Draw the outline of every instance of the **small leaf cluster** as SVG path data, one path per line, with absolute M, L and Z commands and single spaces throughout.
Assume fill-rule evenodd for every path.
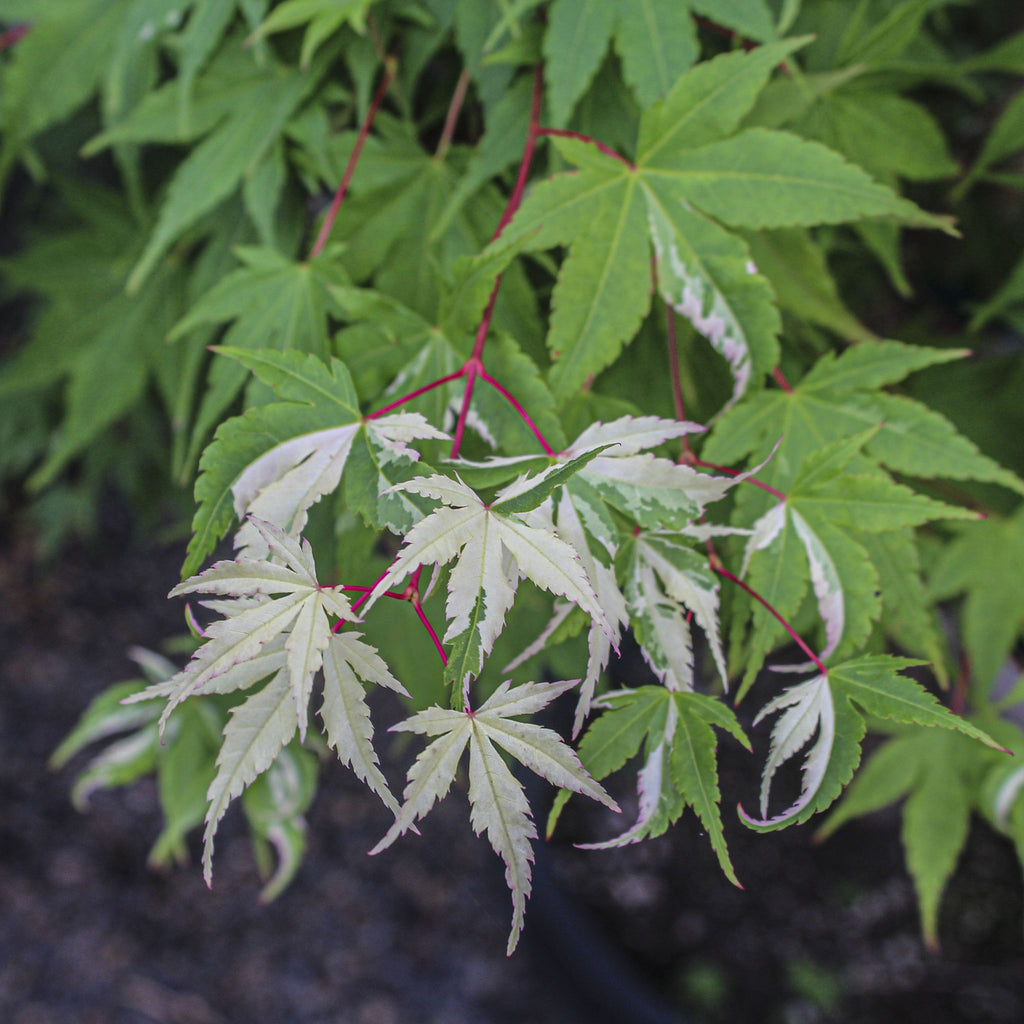
M 728 880 L 738 884 L 722 813 L 716 743 L 723 732 L 742 744 L 770 717 L 757 811 L 739 818 L 756 831 L 803 822 L 845 796 L 826 828 L 906 795 L 904 835 L 928 941 L 936 941 L 936 908 L 975 807 L 1024 847 L 1019 777 L 1001 758 L 1024 741 L 1004 713 L 1007 664 L 1024 626 L 1019 385 L 1024 276 L 1015 232 L 991 232 L 1024 184 L 1011 162 L 1024 140 L 1024 35 L 986 45 L 983 26 L 962 34 L 954 4 L 895 0 L 729 1 L 184 0 L 0 0 L 0 186 L 18 229 L 19 252 L 2 260 L 7 291 L 33 301 L 25 340 L 0 362 L 0 439 L 0 476 L 22 485 L 41 522 L 81 519 L 107 484 L 156 502 L 192 486 L 195 500 L 181 583 L 199 645 L 183 668 L 140 654 L 149 681 L 108 690 L 53 757 L 59 766 L 89 744 L 119 736 L 82 772 L 75 797 L 156 771 L 167 825 L 152 854 L 157 864 L 186 856 L 185 836 L 202 822 L 206 880 L 220 820 L 240 797 L 275 895 L 299 868 L 319 757 L 333 750 L 394 816 L 375 853 L 412 828 L 467 770 L 471 825 L 503 860 L 513 905 L 510 953 L 522 929 L 537 830 L 514 761 L 559 789 L 548 830 L 572 793 L 619 810 L 602 783 L 621 770 L 636 774 L 636 812 L 613 838 L 587 837 L 596 849 L 657 837 L 692 809 Z M 932 249 L 947 267 L 966 260 L 986 283 L 935 325 L 911 295 Z M 390 728 L 427 738 L 397 798 L 374 742 L 380 690 L 397 694 L 411 713 Z M 553 701 L 575 702 L 570 737 L 537 721 Z M 779 796 L 779 767 L 801 755 L 799 791 Z M 868 727 L 892 736 L 856 776 Z M 984 139 L 971 133 L 957 103 L 992 119 Z M 630 638 L 644 663 L 627 673 L 616 655 Z M 207 564 L 227 536 L 235 554 Z

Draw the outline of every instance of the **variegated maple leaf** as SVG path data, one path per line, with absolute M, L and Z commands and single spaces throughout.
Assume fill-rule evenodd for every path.
M 701 429 L 700 425 L 652 416 L 625 416 L 607 424 L 598 422 L 588 427 L 559 458 L 568 459 L 599 444 L 614 445 L 582 468 L 561 490 L 553 515 L 558 534 L 576 547 L 614 628 L 614 638 L 632 620 L 646 659 L 663 682 L 675 689 L 692 689 L 692 648 L 685 610 L 692 610 L 709 640 L 721 678 L 726 678 L 718 625 L 718 584 L 707 569 L 705 560 L 679 541 L 677 534 L 698 535 L 704 528 L 695 523 L 707 504 L 722 498 L 740 479 L 705 474 L 644 451 L 667 441 Z M 590 656 L 576 713 L 574 734 L 578 733 L 589 710 L 596 684 L 610 657 L 611 642 L 591 624 L 588 639 Z M 607 506 L 630 517 L 640 527 L 669 532 L 642 534 L 634 541 L 627 567 L 623 593 L 612 569 L 600 559 L 617 555 L 622 536 Z M 572 609 L 561 602 L 546 629 L 509 667 L 513 667 L 542 650 L 548 638 Z M 714 532 L 737 532 L 727 527 Z
M 366 430 L 368 443 L 386 458 L 416 461 L 420 455 L 409 446 L 414 440 L 448 439 L 448 435 L 432 426 L 419 413 L 396 413 L 382 418 L 353 422 L 293 437 L 263 454 L 246 468 L 232 486 L 235 511 L 243 524 L 236 535 L 235 547 L 248 557 L 265 557 L 267 549 L 255 527 L 245 517 L 252 517 L 273 523 L 292 535 L 298 535 L 305 526 L 310 508 L 324 496 L 337 488 L 359 430 Z
M 946 709 L 923 687 L 900 673 L 903 669 L 925 663 L 913 660 L 873 654 L 837 665 L 805 682 L 789 687 L 766 705 L 754 720 L 754 726 L 767 715 L 782 712 L 772 731 L 768 758 L 763 771 L 760 798 L 760 819 L 753 818 L 740 808 L 741 818 L 754 829 L 769 830 L 804 821 L 833 802 L 850 779 L 860 760 L 860 744 L 866 732 L 864 713 L 897 722 L 957 730 L 996 749 L 1004 749 L 985 732 Z M 768 817 L 771 783 L 780 766 L 811 744 L 801 768 L 801 792 L 786 810 Z
M 250 519 L 254 532 L 276 562 L 244 558 L 221 562 L 174 588 L 172 595 L 202 592 L 229 597 L 203 603 L 225 616 L 205 629 L 206 640 L 184 670 L 130 698 L 137 701 L 160 695 L 168 699 L 161 720 L 164 724 L 174 708 L 191 695 L 235 692 L 271 678 L 261 688 L 232 710 L 217 760 L 217 773 L 209 788 L 204 843 L 204 874 L 210 882 L 215 831 L 230 802 L 271 765 L 296 733 L 305 738 L 314 678 L 323 669 L 323 703 L 319 711 L 329 742 L 343 762 L 395 813 L 399 808 L 387 785 L 371 742 L 373 731 L 362 682 L 380 685 L 408 695 L 375 650 L 353 632 L 332 633 L 330 615 L 349 620 L 355 617 L 348 600 L 339 592 L 319 585 L 310 547 L 271 523 Z
M 356 618 L 348 601 L 340 592 L 320 586 L 310 546 L 268 522 L 250 518 L 251 525 L 274 561 L 245 558 L 222 561 L 171 589 L 170 597 L 199 592 L 233 597 L 238 602 L 217 602 L 215 608 L 226 615 L 206 628 L 206 640 L 185 668 L 168 682 L 144 690 L 137 697 L 166 696 L 168 702 L 160 721 L 163 725 L 177 704 L 192 694 L 229 692 L 252 685 L 278 669 L 284 669 L 292 698 L 292 716 L 304 739 L 308 706 L 314 675 L 319 671 L 331 633 L 330 614 L 345 619 Z
M 562 597 L 581 608 L 611 640 L 615 635 L 576 549 L 549 529 L 526 523 L 525 514 L 537 508 L 560 485 L 604 449 L 599 446 L 566 463 L 557 464 L 536 475 L 522 477 L 498 493 L 489 505 L 459 479 L 438 475 L 413 479 L 395 487 L 443 502 L 441 507 L 412 527 L 396 560 L 372 590 L 366 608 L 423 564 L 443 565 L 458 558 L 449 576 L 446 615 L 449 624 L 443 640 L 455 643 L 448 665 L 456 690 L 477 675 L 503 628 L 505 615 L 512 605 L 520 577 L 526 577 L 545 590 Z
M 538 836 L 521 783 L 514 777 L 497 747 L 559 788 L 587 795 L 618 812 L 618 805 L 584 769 L 575 753 L 550 729 L 514 720 L 519 716 L 536 714 L 578 681 L 573 680 L 547 684 L 531 682 L 511 688 L 507 681 L 477 709 L 453 710 L 431 707 L 392 727 L 392 731 L 416 732 L 433 738 L 410 769 L 403 804 L 392 826 L 370 853 L 375 855 L 389 846 L 446 795 L 453 782 L 464 750 L 469 746 L 469 795 L 472 827 L 478 835 L 485 831 L 494 851 L 503 859 L 514 908 L 507 951 L 510 955 L 516 947 L 531 886 L 532 840 Z

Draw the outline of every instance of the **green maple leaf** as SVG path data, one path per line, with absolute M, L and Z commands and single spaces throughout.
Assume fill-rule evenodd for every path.
M 768 6 L 760 0 L 719 0 L 713 3 L 703 0 L 588 0 L 582 5 L 576 0 L 555 0 L 550 9 L 543 45 L 548 98 L 554 125 L 563 126 L 596 74 L 611 41 L 622 62 L 622 74 L 643 108 L 668 94 L 681 72 L 695 62 L 700 52 L 693 14 L 701 14 L 747 38 L 761 42 L 774 38 L 775 28 Z
M 273 389 L 281 401 L 251 408 L 243 415 L 224 422 L 202 457 L 196 488 L 197 507 L 184 575 L 194 570 L 234 520 L 256 515 L 295 535 L 304 527 L 310 506 L 338 488 L 352 452 L 358 477 L 348 490 L 356 509 L 376 520 L 381 517 L 397 519 L 407 528 L 422 514 L 411 501 L 388 500 L 378 492 L 404 478 L 419 455 L 409 444 L 420 439 L 447 438 L 417 414 L 403 412 L 363 422 L 358 406 L 358 399 L 345 365 L 336 359 L 327 366 L 314 356 L 265 350 L 221 349 Z M 235 545 L 254 552 L 265 550 L 250 527 L 242 526 Z
M 722 227 L 778 228 L 886 217 L 918 225 L 941 226 L 940 222 L 924 213 L 824 147 L 783 132 L 754 127 L 734 134 L 776 65 L 807 40 L 794 40 L 715 58 L 682 75 L 666 98 L 650 107 L 641 117 L 636 163 L 614 158 L 580 140 L 555 138 L 555 146 L 580 169 L 536 185 L 506 232 L 510 239 L 530 235 L 529 247 L 570 246 L 552 295 L 552 313 L 547 342 L 555 362 L 549 378 L 556 397 L 562 401 L 613 360 L 636 333 L 650 306 L 650 251 L 654 246 L 658 295 L 690 321 L 730 363 L 736 398 L 777 363 L 779 316 L 769 285 L 752 267 L 749 250 L 740 237 Z
M 296 0 L 287 0 L 275 8 L 260 25 L 253 38 L 258 39 L 283 31 L 306 25 L 300 57 L 301 67 L 308 67 L 316 50 L 336 31 L 347 23 L 360 33 L 364 31 L 366 14 L 373 0 Z
M 352 324 L 338 335 L 338 346 L 362 391 L 379 391 L 381 406 L 459 370 L 472 353 L 474 339 L 497 275 L 503 273 L 519 247 L 498 244 L 475 256 L 462 256 L 454 263 L 451 280 L 442 286 L 436 319 L 428 319 L 397 299 L 366 289 L 332 287 L 330 294 Z M 511 334 L 493 330 L 486 350 L 486 369 L 526 408 L 548 442 L 560 449 L 566 440 L 551 395 L 535 363 Z M 537 443 L 532 433 L 507 399 L 484 381 L 477 382 L 467 424 L 490 445 L 512 453 Z M 404 406 L 449 429 L 456 423 L 466 383 L 460 378 L 426 393 Z
M 761 709 L 754 724 L 771 714 L 780 714 L 772 731 L 769 754 L 762 775 L 760 818 L 755 819 L 740 808 L 741 817 L 748 826 L 763 832 L 803 822 L 832 804 L 852 777 L 860 761 L 860 745 L 866 731 L 863 714 L 898 723 L 935 727 L 959 732 L 997 750 L 1004 750 L 987 732 L 948 711 L 925 689 L 901 673 L 905 669 L 922 663 L 911 660 L 874 654 L 833 666 L 826 672 L 785 690 Z M 785 810 L 769 818 L 772 780 L 780 767 L 810 744 L 801 766 L 801 789 L 798 798 Z
M 972 511 L 941 503 L 897 484 L 866 460 L 858 467 L 859 451 L 874 433 L 869 432 L 829 444 L 805 459 L 791 484 L 785 502 L 775 506 L 754 523 L 743 566 L 751 565 L 750 583 L 784 618 L 793 619 L 811 582 L 826 635 L 821 660 L 850 653 L 861 645 L 881 612 L 878 573 L 860 539 L 864 535 L 888 532 L 942 518 L 976 518 Z M 754 609 L 752 647 L 741 693 L 747 690 L 780 632 L 764 608 Z M 761 560 L 755 553 L 769 549 L 775 557 Z M 801 549 L 809 572 L 802 572 Z M 884 557 L 884 549 L 875 548 L 878 555 Z
M 3 142 L 0 148 L 0 186 L 4 182 L 12 166 L 35 135 L 66 118 L 90 99 L 98 87 L 110 60 L 124 11 L 102 0 L 53 0 L 42 13 L 34 6 L 32 13 L 33 29 L 19 43 L 0 70 L 0 119 L 3 127 Z
M 224 120 L 218 123 L 190 153 L 171 178 L 154 230 L 128 280 L 128 290 L 137 289 L 176 240 L 202 217 L 241 185 L 246 175 L 252 173 L 281 137 L 295 111 L 324 74 L 330 62 L 330 51 L 325 51 L 308 70 L 284 70 L 268 65 L 247 96 L 233 105 Z
M 625 845 L 664 833 L 682 814 L 686 806 L 692 806 L 708 835 L 726 877 L 739 886 L 727 849 L 722 828 L 714 727 L 725 730 L 750 750 L 749 742 L 731 710 L 717 699 L 689 691 L 671 691 L 663 687 L 651 686 L 608 694 L 600 699 L 606 710 L 590 725 L 579 746 L 580 759 L 596 780 L 604 779 L 644 749 L 644 764 L 638 775 L 639 817 L 633 826 L 614 839 L 585 845 L 587 849 L 603 849 Z M 563 794 L 548 823 L 549 835 L 568 794 Z
M 1024 574 L 1024 509 L 1020 509 L 1012 516 L 1005 518 L 993 515 L 983 521 L 958 528 L 956 536 L 943 550 L 928 580 L 929 596 L 934 599 L 948 599 L 960 594 L 966 595 L 961 615 L 964 642 L 970 661 L 973 676 L 982 687 L 991 687 L 1011 650 L 1024 628 L 1024 590 L 1021 585 Z
M 198 329 L 230 323 L 222 339 L 224 346 L 251 349 L 295 350 L 314 353 L 324 359 L 329 352 L 328 285 L 345 283 L 348 279 L 327 253 L 307 262 L 292 261 L 269 247 L 241 246 L 233 250 L 244 265 L 223 277 L 191 307 L 170 333 L 171 341 L 178 341 Z M 212 427 L 217 424 L 246 381 L 245 367 L 232 360 L 216 360 L 209 373 L 207 388 L 196 414 L 186 465 L 191 464 Z
M 947 730 L 899 731 L 872 754 L 815 835 L 824 840 L 849 821 L 903 799 L 901 832 L 907 866 L 917 893 L 922 930 L 927 944 L 938 950 L 938 912 L 943 892 L 952 875 L 967 840 L 972 810 L 981 810 L 996 827 L 1013 835 L 1019 833 L 1021 768 L 1013 760 L 993 751 L 981 751 L 968 737 Z M 1020 748 L 1020 730 L 991 714 L 985 718 L 985 726 L 1006 745 Z
M 790 503 L 817 537 L 828 533 L 835 573 L 819 558 L 820 572 L 837 577 L 844 607 L 859 609 L 860 625 L 849 634 L 863 638 L 870 619 L 878 616 L 875 576 L 881 583 L 885 628 L 911 651 L 940 660 L 942 644 L 924 595 L 915 543 L 901 530 L 929 519 L 928 508 L 939 518 L 967 516 L 947 505 L 944 510 L 878 476 L 878 464 L 913 476 L 987 480 L 1021 491 L 1020 478 L 983 454 L 944 417 L 905 397 L 882 392 L 880 387 L 897 382 L 913 371 L 959 357 L 958 351 L 920 348 L 887 341 L 824 356 L 791 390 L 766 390 L 747 396 L 717 421 L 701 454 L 711 462 L 725 463 L 773 457 L 757 474 L 759 480 L 789 495 L 800 476 L 813 487 Z M 752 559 L 750 583 L 786 617 L 796 615 L 807 589 L 807 541 L 796 534 L 792 517 L 778 508 L 770 520 L 771 498 L 751 487 L 739 495 L 734 524 L 748 528 L 758 523 L 761 542 L 774 541 L 771 560 Z M 753 609 L 757 666 L 779 634 L 777 623 L 760 609 Z M 806 474 L 831 465 L 834 472 L 847 443 L 863 453 L 847 464 L 857 479 L 821 478 L 816 485 Z M 754 676 L 746 673 L 744 691 Z
M 41 488 L 50 483 L 70 460 L 81 454 L 117 421 L 138 407 L 149 381 L 155 379 L 170 412 L 174 408 L 183 368 L 191 357 L 185 349 L 168 354 L 165 335 L 185 306 L 187 277 L 183 266 L 165 266 L 135 297 L 123 294 L 123 277 L 138 248 L 138 227 L 116 194 L 104 189 L 67 183 L 62 190 L 81 223 L 27 246 L 23 252 L 2 264 L 7 279 L 15 290 L 39 295 L 46 303 L 34 326 L 30 341 L 4 363 L 0 399 L 34 392 L 64 381 L 64 414 L 50 438 L 46 457 L 30 478 L 30 487 Z

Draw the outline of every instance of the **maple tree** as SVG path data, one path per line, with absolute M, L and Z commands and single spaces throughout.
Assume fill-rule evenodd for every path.
M 732 883 L 716 756 L 719 731 L 751 748 L 737 711 L 770 657 L 774 692 L 749 724 L 773 719 L 756 815 L 740 807 L 740 821 L 761 831 L 805 821 L 847 794 L 822 829 L 905 796 L 904 837 L 928 941 L 937 941 L 937 905 L 977 807 L 1024 850 L 1024 795 L 1006 750 L 1024 750 L 1020 729 L 1000 714 L 1021 696 L 995 687 L 1021 631 L 1024 546 L 1019 452 L 978 447 L 957 425 L 957 372 L 994 322 L 1020 327 L 1024 276 L 1017 262 L 954 338 L 880 338 L 837 269 L 845 261 L 897 298 L 910 296 L 901 243 L 908 229 L 958 237 L 960 206 L 981 189 L 1021 189 L 1020 174 L 1000 168 L 1024 141 L 1019 95 L 1010 101 L 964 171 L 919 89 L 937 84 L 983 98 L 992 76 L 1024 75 L 1024 35 L 954 60 L 946 4 L 898 0 L 780 2 L 336 0 L 58 0 L 42 12 L 29 0 L 2 0 L 0 178 L 59 200 L 5 271 L 13 288 L 43 299 L 28 341 L 0 365 L 0 396 L 35 425 L 28 448 L 3 466 L 35 492 L 85 496 L 111 466 L 194 485 L 196 508 L 178 595 L 204 595 L 189 615 L 197 647 L 184 668 L 137 649 L 145 677 L 101 694 L 54 756 L 54 765 L 116 735 L 79 777 L 74 798 L 156 771 L 167 825 L 152 851 L 155 864 L 186 857 L 186 835 L 204 821 L 204 872 L 210 881 L 215 831 L 232 801 L 240 798 L 276 895 L 299 868 L 319 755 L 332 748 L 395 816 L 375 852 L 383 851 L 451 790 L 467 755 L 470 822 L 503 860 L 514 906 L 509 953 L 523 926 L 536 828 L 514 761 L 558 788 L 549 832 L 572 793 L 619 809 L 600 783 L 630 765 L 637 772 L 638 814 L 599 849 L 660 835 L 691 807 Z M 371 693 L 380 687 L 402 694 L 415 710 L 390 728 L 427 737 L 398 801 L 375 751 Z M 964 594 L 959 665 L 939 625 L 939 603 Z M 530 720 L 556 699 L 576 699 L 571 738 Z M 906 184 L 956 179 L 938 213 L 909 198 Z M 50 145 L 63 131 L 102 172 L 85 177 Z M 800 788 L 786 803 L 772 792 L 779 766 L 801 755 Z M 650 673 L 624 680 L 614 658 L 629 633 Z M 855 776 L 867 727 L 893 734 Z M 64 395 L 52 430 L 37 406 L 56 388 Z M 927 664 L 946 693 L 936 697 L 911 670 Z M 228 533 L 237 556 L 201 568 Z

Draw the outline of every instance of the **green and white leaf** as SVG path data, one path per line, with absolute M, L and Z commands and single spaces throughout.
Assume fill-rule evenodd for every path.
M 444 640 L 459 641 L 461 657 L 453 655 L 455 684 L 462 688 L 469 676 L 476 676 L 504 625 L 504 617 L 513 602 L 519 577 L 524 575 L 540 587 L 579 606 L 599 624 L 602 631 L 611 637 L 612 629 L 575 550 L 549 530 L 528 526 L 519 512 L 500 512 L 500 497 L 493 507 L 485 505 L 478 495 L 459 480 L 437 475 L 398 484 L 396 490 L 410 491 L 445 503 L 411 528 L 395 561 L 371 592 L 366 608 L 423 564 L 443 565 L 458 557 L 458 562 L 449 577 L 446 613 L 449 624 Z M 566 467 L 556 466 L 544 473 L 552 473 Z
M 478 835 L 485 831 L 492 846 L 506 865 L 506 880 L 513 897 L 513 917 L 507 952 L 511 954 L 517 944 L 531 887 L 532 840 L 537 834 L 520 782 L 512 775 L 496 746 L 553 784 L 590 797 L 617 811 L 619 807 L 583 768 L 575 753 L 553 731 L 536 725 L 514 721 L 515 716 L 534 714 L 576 683 L 571 681 L 550 684 L 528 683 L 512 688 L 504 682 L 477 711 L 430 708 L 392 727 L 393 731 L 417 732 L 434 738 L 410 769 L 402 807 L 392 827 L 370 853 L 375 854 L 391 845 L 447 793 L 454 779 L 463 750 L 469 745 L 471 824 Z

